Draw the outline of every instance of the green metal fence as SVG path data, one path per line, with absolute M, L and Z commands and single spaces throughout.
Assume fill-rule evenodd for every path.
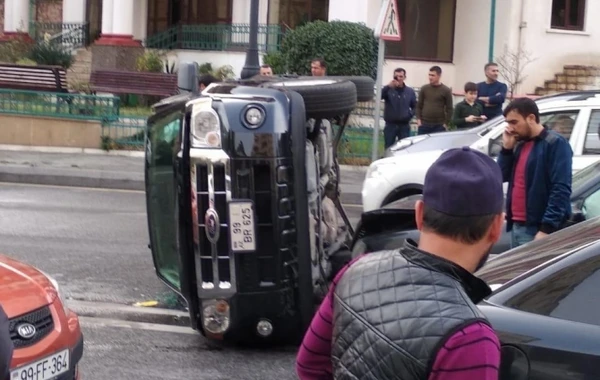
M 215 51 L 236 50 L 245 51 L 249 43 L 250 29 L 249 24 L 216 24 L 212 25 L 179 25 L 148 37 L 145 41 L 145 46 L 149 48 L 162 49 L 168 50 L 173 49 L 206 50 Z M 284 35 L 284 31 L 280 25 L 259 25 L 258 41 L 259 51 L 278 51 Z
M 121 108 L 118 120 L 109 121 L 102 124 L 102 140 L 101 144 L 104 149 L 111 150 L 117 149 L 132 150 L 143 150 L 145 139 L 145 131 L 148 117 L 150 114 L 150 109 L 142 108 Z
M 119 119 L 119 98 L 112 96 L 98 96 L 78 94 L 31 91 L 0 89 L 0 113 L 4 113 L 37 116 L 47 116 L 52 117 L 74 119 L 97 120 L 105 122 L 115 121 Z

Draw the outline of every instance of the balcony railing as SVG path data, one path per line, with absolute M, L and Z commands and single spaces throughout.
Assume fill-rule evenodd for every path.
M 149 48 L 162 49 L 168 50 L 175 49 L 200 50 L 221 51 L 243 51 L 248 47 L 250 32 L 250 24 L 216 24 L 214 25 L 179 25 L 148 37 L 145 41 L 145 46 Z M 265 52 L 279 50 L 284 34 L 283 28 L 279 25 L 259 25 L 258 38 L 258 42 L 259 50 Z
M 30 35 L 37 41 L 48 41 L 52 44 L 70 51 L 83 47 L 88 46 L 90 42 L 89 29 L 89 23 L 54 23 L 32 22 L 30 26 Z

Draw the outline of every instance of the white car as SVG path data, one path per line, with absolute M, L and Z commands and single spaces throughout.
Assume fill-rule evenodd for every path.
M 447 132 L 434 135 L 413 137 L 407 142 L 402 140 L 396 144 L 395 155 L 375 161 L 369 166 L 362 189 L 363 212 L 371 211 L 397 200 L 421 193 L 426 172 L 432 163 L 447 149 L 454 148 L 452 141 L 464 141 L 464 138 L 454 139 L 444 137 L 458 136 L 467 132 Z M 565 136 L 569 141 L 574 153 L 573 164 L 573 173 L 600 159 L 600 92 L 591 92 L 571 93 L 537 100 L 540 111 L 541 123 Z M 495 158 L 500 151 L 502 134 L 506 125 L 503 117 L 498 117 L 472 130 L 476 132 L 474 140 L 469 146 Z M 438 141 L 442 144 L 433 144 L 430 151 L 418 149 L 419 144 L 434 141 Z M 444 139 L 450 144 L 444 145 Z

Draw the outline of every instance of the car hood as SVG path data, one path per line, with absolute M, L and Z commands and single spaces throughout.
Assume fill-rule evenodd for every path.
M 0 254 L 0 304 L 9 318 L 13 318 L 52 303 L 58 295 L 52 284 L 45 275 L 38 270 L 31 266 L 15 260 Z
M 454 131 L 415 136 L 400 140 L 386 151 L 386 156 L 404 155 L 405 154 L 426 151 L 457 148 L 464 146 L 470 146 L 481 138 L 477 133 L 468 130 L 466 131 Z M 402 146 L 406 147 L 399 149 Z M 407 147 L 406 145 L 410 143 Z

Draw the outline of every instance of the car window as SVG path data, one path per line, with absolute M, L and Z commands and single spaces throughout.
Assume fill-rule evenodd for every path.
M 600 325 L 600 294 L 597 290 L 600 286 L 600 256 L 595 256 L 569 266 L 552 274 L 520 293 L 505 302 L 505 306 L 530 313 L 567 320 L 591 324 Z
M 596 190 L 596 191 L 587 197 L 586 198 L 582 206 L 581 210 L 585 218 L 585 219 L 589 219 L 594 218 L 600 215 L 600 190 Z
M 600 110 L 593 110 L 590 116 L 584 145 L 583 154 L 586 155 L 595 155 L 600 154 Z

